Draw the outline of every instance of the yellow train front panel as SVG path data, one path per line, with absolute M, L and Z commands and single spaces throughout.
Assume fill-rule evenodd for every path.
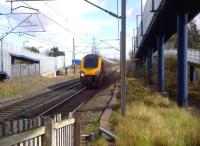
M 85 58 L 82 59 L 81 64 L 81 68 L 80 69 L 81 73 L 84 73 L 84 76 L 89 76 L 87 75 L 91 76 L 95 76 L 99 71 L 100 73 L 102 66 L 102 58 L 100 57 L 98 57 L 98 62 L 97 67 L 93 68 L 85 68 Z

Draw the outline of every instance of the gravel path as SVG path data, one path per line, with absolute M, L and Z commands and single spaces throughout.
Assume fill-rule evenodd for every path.
M 98 130 L 99 124 L 99 120 L 102 114 L 112 97 L 111 90 L 113 89 L 114 85 L 111 86 L 106 88 L 99 91 L 97 94 L 84 104 L 84 105 L 79 111 L 81 114 L 81 133 L 84 134 L 89 134 L 91 132 L 95 132 L 93 131 Z

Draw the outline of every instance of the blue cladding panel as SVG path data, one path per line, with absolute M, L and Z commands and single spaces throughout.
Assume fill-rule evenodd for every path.
M 187 56 L 188 36 L 187 26 L 188 22 L 188 15 L 186 14 L 179 14 L 177 18 L 177 22 L 178 38 L 178 104 L 183 107 L 187 106 L 188 102 L 188 76 L 187 78 L 188 72 L 188 66 L 187 62 L 188 60 Z
M 72 60 L 72 64 L 80 65 L 81 64 L 81 60 Z

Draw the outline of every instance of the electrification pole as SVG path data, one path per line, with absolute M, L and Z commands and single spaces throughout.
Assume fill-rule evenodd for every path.
M 117 19 L 118 27 L 118 39 L 120 39 L 119 24 L 120 20 L 121 19 Z M 119 0 L 117 0 L 117 15 L 119 15 Z
M 126 0 L 121 0 L 121 18 L 122 16 L 121 23 L 121 49 L 120 47 L 121 51 L 121 60 L 122 58 L 121 63 L 121 115 L 123 116 L 125 115 L 126 103 Z
M 3 73 L 3 36 L 1 40 L 0 39 L 1 43 L 1 70 Z
M 121 19 L 121 25 L 120 42 L 120 67 L 121 83 L 121 114 L 124 115 L 125 115 L 126 99 L 126 1 L 128 0 L 121 0 L 121 16 L 119 16 L 116 14 L 101 7 L 87 0 L 83 0 L 86 1 L 88 3 L 109 14 L 116 18 Z
M 74 74 L 75 76 L 75 42 L 73 37 L 73 62 Z

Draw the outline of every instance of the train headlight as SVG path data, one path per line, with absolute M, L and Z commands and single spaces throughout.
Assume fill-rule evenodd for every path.
M 81 77 L 84 77 L 85 75 L 82 71 L 80 74 Z

